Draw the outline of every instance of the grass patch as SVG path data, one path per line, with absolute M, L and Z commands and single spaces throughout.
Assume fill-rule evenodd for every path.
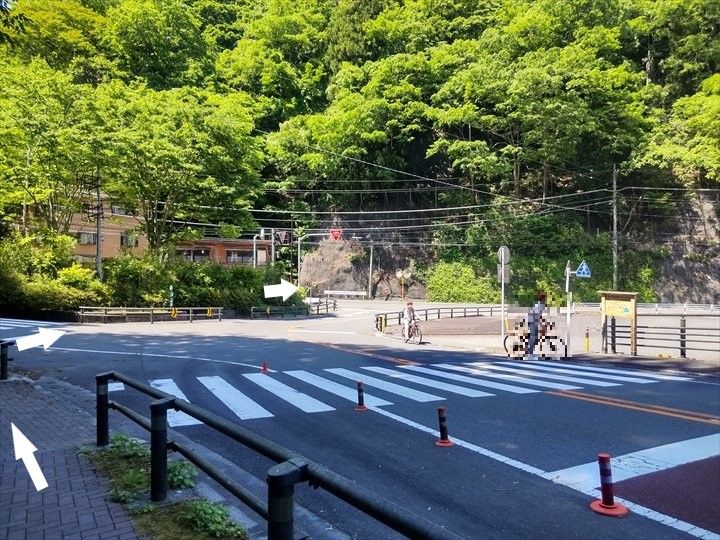
M 213 538 L 223 540 L 236 539 L 247 540 L 248 536 L 244 529 L 229 520 L 227 508 L 219 504 L 197 499 L 164 506 L 150 506 L 146 507 L 134 516 L 135 522 L 140 530 L 155 540 L 185 540 L 208 539 Z
M 247 540 L 247 531 L 230 521 L 228 509 L 222 505 L 201 499 L 191 499 L 174 504 L 157 506 L 148 504 L 128 507 L 139 529 L 154 540 L 237 539 Z M 107 448 L 98 450 L 87 447 L 80 450 L 111 481 L 110 498 L 114 501 L 127 504 L 143 499 L 150 490 L 150 450 L 148 446 L 120 433 L 113 435 Z M 192 487 L 196 484 L 197 469 L 186 460 L 168 462 L 168 488 L 179 489 Z

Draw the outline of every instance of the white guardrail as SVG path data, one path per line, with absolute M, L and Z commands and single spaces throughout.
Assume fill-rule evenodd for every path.
M 671 303 L 637 303 L 638 309 L 647 310 L 653 310 L 657 313 L 664 311 L 681 311 L 685 312 L 692 311 L 700 311 L 713 313 L 720 312 L 720 305 L 712 304 Z M 585 310 L 600 309 L 600 303 L 573 303 L 573 310 Z

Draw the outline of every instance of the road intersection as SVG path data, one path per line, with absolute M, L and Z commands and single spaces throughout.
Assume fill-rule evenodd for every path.
M 179 323 L 70 326 L 64 339 L 47 352 L 18 352 L 15 367 L 38 368 L 91 391 L 95 373 L 114 369 L 186 399 L 319 462 L 465 538 L 532 538 L 544 528 L 559 537 L 628 538 L 680 538 L 689 535 L 716 539 L 720 529 L 714 505 L 720 502 L 720 417 L 720 386 L 714 377 L 581 361 L 520 363 L 507 358 L 433 344 L 412 346 L 374 334 L 372 308 L 343 309 L 336 317 L 321 319 Z M 322 492 L 299 489 L 299 502 L 350 535 L 360 538 L 392 537 L 388 530 Z M 618 469 L 617 497 L 634 494 L 626 499 L 632 512 L 626 520 L 614 520 L 593 514 L 586 505 L 598 496 L 599 478 L 588 478 L 598 452 L 610 452 Z M 175 412 L 169 425 L 263 479 L 267 462 Z M 660 476 L 685 469 L 716 476 L 704 486 L 688 485 L 677 479 L 660 495 L 642 490 Z M 437 448 L 437 406 L 446 406 L 453 448 Z M 147 400 L 128 389 L 117 387 L 110 397 L 147 415 Z M 356 381 L 365 383 L 367 413 L 355 412 Z M 705 502 L 688 502 L 700 491 Z M 643 469 L 631 464 L 652 463 Z M 259 371 L 264 362 L 270 372 Z

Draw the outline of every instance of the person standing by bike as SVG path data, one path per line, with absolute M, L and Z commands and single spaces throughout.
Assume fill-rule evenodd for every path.
M 415 311 L 413 306 L 413 302 L 408 300 L 402 314 L 403 326 L 403 336 L 406 343 L 409 339 L 409 334 L 410 324 L 416 319 Z
M 537 346 L 540 336 L 545 334 L 543 322 L 543 315 L 546 305 L 546 292 L 540 291 L 537 295 L 537 300 L 528 314 L 528 327 L 529 333 L 528 338 L 528 342 L 526 351 L 527 359 L 532 360 L 536 360 L 539 358 L 534 353 L 535 347 Z

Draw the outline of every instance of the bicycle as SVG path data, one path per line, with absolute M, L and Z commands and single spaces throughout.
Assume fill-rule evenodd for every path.
M 415 344 L 419 344 L 422 343 L 422 333 L 418 323 L 417 319 L 412 320 L 408 327 L 408 336 L 404 336 L 404 327 L 403 330 L 403 335 L 405 342 L 411 342 Z

